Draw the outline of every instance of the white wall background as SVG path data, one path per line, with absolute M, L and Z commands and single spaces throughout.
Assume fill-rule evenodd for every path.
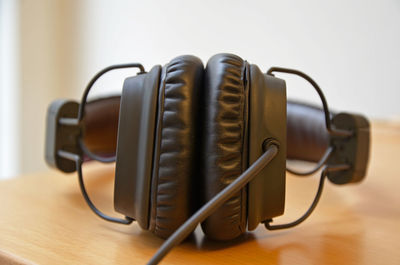
M 19 122 L 15 118 L 19 116 L 19 112 L 18 57 L 18 42 L 19 38 L 18 29 L 18 11 L 16 2 L 10 1 L 0 1 L 0 178 L 5 175 L 9 176 L 13 173 L 17 172 L 20 164 L 18 160 L 19 156 L 19 126 Z
M 274 65 L 301 69 L 313 77 L 324 90 L 330 106 L 335 109 L 362 112 L 374 119 L 400 119 L 400 113 L 400 4 L 399 0 L 367 1 L 214 1 L 209 0 L 197 1 L 107 1 L 91 0 L 83 1 L 19 0 L 17 7 L 17 27 L 19 31 L 18 61 L 19 113 L 15 117 L 19 122 L 17 141 L 20 145 L 17 170 L 6 172 L 0 169 L 0 175 L 10 175 L 46 169 L 43 158 L 45 112 L 49 102 L 58 97 L 78 97 L 86 83 L 95 72 L 110 64 L 135 61 L 142 62 L 148 70 L 155 64 L 164 64 L 174 57 L 183 54 L 193 54 L 199 56 L 204 62 L 215 53 L 224 52 L 234 53 L 265 70 Z M 288 94 L 292 97 L 318 103 L 318 97 L 306 83 L 296 78 L 288 78 Z M 96 91 L 120 89 L 124 77 L 131 72 L 116 73 L 103 79 Z M 1 119 L 1 131 L 9 125 Z M 8 90 L 3 81 L 1 91 Z M 1 43 L 6 42 L 2 34 Z
M 315 78 L 324 90 L 331 106 L 336 108 L 362 112 L 374 118 L 389 118 L 400 115 L 400 72 L 400 1 L 390 1 L 205 1 L 150 1 L 134 2 L 86 1 L 84 9 L 86 14 L 83 25 L 86 36 L 82 58 L 84 60 L 83 75 L 88 76 L 98 69 L 105 65 L 122 61 L 141 61 L 149 68 L 156 63 L 164 64 L 175 56 L 188 53 L 197 55 L 206 62 L 209 57 L 218 52 L 230 52 L 235 53 L 266 70 L 273 64 L 301 69 Z M 289 94 L 306 98 L 316 93 L 300 81 L 289 87 Z

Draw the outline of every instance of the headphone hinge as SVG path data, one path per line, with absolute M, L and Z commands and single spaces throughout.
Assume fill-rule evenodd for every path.
M 330 144 L 334 149 L 334 151 L 329 158 L 327 162 L 327 166 L 348 165 L 351 167 L 346 170 L 328 172 L 327 176 L 330 181 L 336 184 L 344 184 L 358 182 L 362 180 L 365 177 L 367 168 L 369 153 L 370 129 L 368 121 L 364 116 L 348 113 L 339 113 L 333 117 L 332 122 L 335 127 L 341 130 L 351 131 L 352 132 L 351 136 L 345 137 L 338 135 L 331 135 L 330 140 Z
M 56 100 L 49 106 L 47 114 L 46 143 L 46 149 L 45 151 L 46 161 L 49 165 L 67 173 L 76 172 L 76 164 L 75 159 L 70 159 L 73 157 L 82 157 L 82 151 L 79 145 L 79 138 L 82 134 L 82 126 L 77 117 L 79 105 L 77 102 L 65 100 Z

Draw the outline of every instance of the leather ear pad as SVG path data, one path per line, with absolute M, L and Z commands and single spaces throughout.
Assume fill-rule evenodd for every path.
M 156 138 L 151 191 L 151 207 L 150 230 L 159 237 L 166 238 L 188 219 L 197 206 L 198 196 L 195 192 L 199 179 L 197 175 L 199 164 L 195 153 L 198 135 L 199 93 L 203 86 L 203 76 L 204 68 L 201 60 L 193 56 L 181 56 L 174 59 L 162 68 L 159 95 Z
M 240 57 L 229 54 L 217 54 L 209 60 L 205 71 L 204 84 L 204 97 L 203 152 L 204 203 L 208 201 L 240 175 L 245 169 L 247 165 L 247 156 L 245 149 L 245 114 L 247 116 L 245 90 L 245 63 Z M 236 237 L 246 231 L 246 189 L 242 189 L 230 199 L 213 214 L 202 223 L 203 232 L 210 238 L 220 240 L 228 240 Z

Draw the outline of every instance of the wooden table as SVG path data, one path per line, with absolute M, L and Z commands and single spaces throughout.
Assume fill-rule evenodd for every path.
M 400 264 L 400 177 L 397 167 L 400 163 L 400 126 L 374 123 L 373 127 L 371 161 L 367 177 L 361 185 L 338 186 L 327 182 L 321 201 L 314 213 L 305 223 L 293 229 L 273 232 L 267 231 L 261 225 L 254 231 L 232 242 L 220 243 L 206 240 L 199 229 L 183 244 L 173 250 L 164 260 L 164 264 L 362 264 Z M 140 230 L 137 224 L 127 226 L 109 223 L 98 218 L 89 210 L 80 193 L 76 175 L 65 175 L 52 171 L 0 182 L 0 264 L 26 263 L 53 264 L 145 264 L 163 241 L 148 232 Z M 288 176 L 287 195 L 287 204 L 285 216 L 275 219 L 276 223 L 293 220 L 302 214 L 308 207 L 315 193 L 319 177 L 312 177 L 307 179 Z M 85 168 L 87 185 L 95 203 L 106 212 L 112 214 L 113 174 L 114 167 L 94 164 Z

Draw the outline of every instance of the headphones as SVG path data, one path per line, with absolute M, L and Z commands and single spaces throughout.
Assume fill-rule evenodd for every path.
M 217 54 L 210 59 L 205 68 L 199 58 L 188 55 L 177 57 L 164 66 L 156 65 L 147 73 L 141 64 L 116 65 L 105 68 L 90 81 L 83 95 L 81 103 L 68 100 L 56 100 L 49 107 L 47 117 L 46 160 L 49 165 L 65 172 L 77 172 L 83 196 L 92 210 L 103 219 L 117 223 L 128 224 L 135 220 L 142 229 L 148 230 L 162 238 L 168 238 L 148 264 L 156 264 L 175 246 L 188 236 L 200 222 L 206 237 L 217 240 L 230 240 L 256 228 L 261 222 L 270 230 L 292 227 L 302 222 L 311 214 L 321 195 L 325 178 L 336 184 L 360 182 L 366 174 L 369 152 L 369 124 L 367 119 L 361 115 L 346 113 L 331 113 L 321 90 L 315 81 L 305 74 L 296 70 L 274 67 L 265 74 L 256 66 L 232 54 Z M 107 216 L 95 207 L 87 194 L 82 177 L 82 163 L 87 160 L 97 160 L 103 162 L 116 162 L 114 201 L 115 210 L 124 215 L 124 219 Z M 317 194 L 309 210 L 300 219 L 288 224 L 272 225 L 272 218 L 283 214 L 285 199 L 285 171 L 301 176 L 313 174 L 321 169 L 321 178 Z M 125 79 L 121 96 L 116 96 L 87 101 L 89 90 L 100 76 L 111 70 L 131 67 L 139 69 L 138 75 Z M 287 101 L 285 81 L 274 76 L 275 72 L 294 74 L 304 78 L 315 88 L 322 101 L 323 109 L 309 105 Z M 286 167 L 286 158 L 318 163 L 315 168 L 307 172 L 298 172 Z

